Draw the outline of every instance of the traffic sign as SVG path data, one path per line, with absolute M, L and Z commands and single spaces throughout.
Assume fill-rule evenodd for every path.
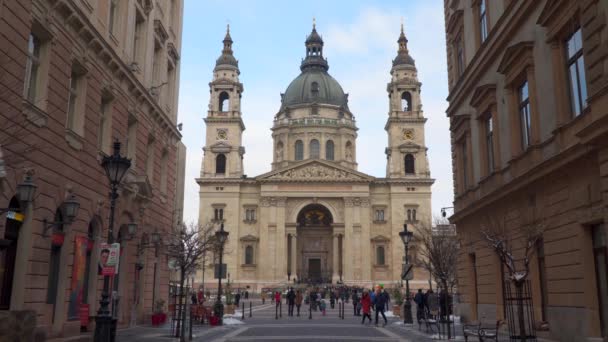
M 413 278 L 413 265 L 411 264 L 403 264 L 402 267 L 402 274 L 401 276 L 402 280 L 412 280 Z
M 214 275 L 215 279 L 219 279 L 221 275 L 222 280 L 223 279 L 226 279 L 227 270 L 227 266 L 224 262 L 222 265 L 221 263 L 221 271 L 220 268 L 220 264 L 215 264 Z

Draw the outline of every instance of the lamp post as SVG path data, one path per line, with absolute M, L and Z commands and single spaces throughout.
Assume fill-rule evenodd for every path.
M 404 274 L 406 282 L 406 297 L 404 305 L 404 324 L 413 324 L 413 320 L 412 315 L 410 297 L 409 276 Z M 405 247 L 405 266 L 409 267 L 408 247 L 413 235 L 413 232 L 407 230 L 407 224 L 404 224 L 404 228 L 402 232 L 398 233 L 403 242 Z
M 113 155 L 104 157 L 101 164 L 104 169 L 109 180 L 111 189 L 110 194 L 110 210 L 108 236 L 107 239 L 108 245 L 114 242 L 113 230 L 115 205 L 118 197 L 117 189 L 131 165 L 131 160 L 120 155 L 120 142 L 116 141 L 113 147 Z M 109 309 L 109 276 L 104 276 L 104 282 L 100 305 L 96 318 L 96 324 L 94 338 L 94 342 L 109 342 L 115 340 L 116 326 L 116 320 L 112 318 Z
M 214 312 L 217 317 L 219 317 L 219 324 L 222 324 L 224 308 L 221 298 L 222 286 L 221 282 L 223 274 L 223 253 L 224 245 L 228 237 L 229 233 L 224 230 L 224 225 L 225 224 L 221 223 L 220 230 L 215 233 L 215 236 L 219 244 L 219 256 L 218 279 L 218 290 L 217 299 L 214 308 Z

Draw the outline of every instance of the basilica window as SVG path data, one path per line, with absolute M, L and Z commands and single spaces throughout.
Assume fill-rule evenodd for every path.
M 325 160 L 334 160 L 334 144 L 332 140 L 328 140 L 326 143 L 326 148 L 325 152 L 326 156 Z
M 230 111 L 229 110 L 229 103 L 230 105 L 229 95 L 228 93 L 224 91 L 225 92 L 221 92 L 219 96 L 219 111 L 224 112 Z
M 320 156 L 320 145 L 318 140 L 314 139 L 310 141 L 310 158 L 319 158 Z
M 414 174 L 415 172 L 415 160 L 413 155 L 411 154 L 407 154 L 404 159 L 405 167 L 405 173 L 408 174 Z
M 248 245 L 245 249 L 245 265 L 253 265 L 254 263 L 254 250 L 252 246 L 250 245 Z
M 303 143 L 301 140 L 297 140 L 295 143 L 295 160 L 303 160 L 304 151 L 303 150 Z
M 384 246 L 379 246 L 377 247 L 376 248 L 376 264 L 379 265 L 385 265 L 385 250 Z
M 223 154 L 219 154 L 216 158 L 216 174 L 225 174 L 226 170 L 226 156 Z
M 411 94 L 408 92 L 404 92 L 402 93 L 401 102 L 401 106 L 403 109 L 403 111 L 411 111 Z

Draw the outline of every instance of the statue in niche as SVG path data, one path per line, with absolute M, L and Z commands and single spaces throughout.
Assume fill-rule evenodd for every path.
M 352 146 L 349 144 L 347 144 L 346 147 L 346 160 L 350 162 L 351 161 L 353 160 L 353 155 Z
M 277 162 L 281 162 L 283 159 L 283 144 L 281 143 L 280 142 L 277 146 L 275 153 L 276 159 Z

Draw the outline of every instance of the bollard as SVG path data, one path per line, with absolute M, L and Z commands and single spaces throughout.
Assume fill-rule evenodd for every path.
M 282 301 L 280 301 L 279 304 L 279 315 L 282 319 Z
M 278 320 L 278 305 L 275 305 L 275 319 Z
M 345 304 L 343 301 L 342 305 L 341 318 L 344 319 L 344 312 L 345 308 Z
M 242 320 L 245 320 L 245 304 L 243 301 L 242 306 Z
M 251 319 L 252 315 L 252 303 L 250 300 L 249 304 L 250 302 L 250 307 L 249 316 Z
M 309 319 L 312 319 L 312 314 L 311 303 L 309 300 Z
M 341 318 L 341 304 L 342 303 L 338 302 L 338 310 L 339 318 Z

